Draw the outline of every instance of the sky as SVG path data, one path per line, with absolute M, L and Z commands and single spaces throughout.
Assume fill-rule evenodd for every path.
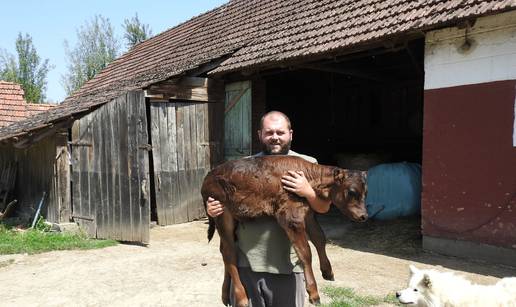
M 37 0 L 26 0 L 22 1 L 2 1 L 0 8 L 0 49 L 16 56 L 15 43 L 18 33 L 28 34 L 32 37 L 33 43 L 41 59 L 49 59 L 49 64 L 53 66 L 47 76 L 46 102 L 61 102 L 67 97 L 61 82 L 61 76 L 67 72 L 67 64 L 64 45 L 66 39 L 72 49 L 76 45 L 77 37 L 77 30 L 96 15 L 101 15 L 109 19 L 122 46 L 125 50 L 125 42 L 123 38 L 123 27 L 124 19 L 131 19 L 137 12 L 140 22 L 149 25 L 153 35 L 158 34 L 196 16 L 219 6 L 230 0 L 154 0 L 150 1 L 138 0 L 49 0 L 45 1 Z

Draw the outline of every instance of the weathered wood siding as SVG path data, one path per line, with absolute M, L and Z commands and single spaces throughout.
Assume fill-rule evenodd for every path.
M 237 159 L 251 155 L 251 145 L 252 141 L 251 132 L 251 120 L 252 116 L 251 111 L 251 100 L 252 94 L 251 81 L 241 81 L 232 83 L 226 85 L 225 105 L 224 116 L 224 159 L 227 160 Z
M 149 239 L 150 210 L 148 178 L 148 144 L 147 123 L 145 107 L 145 99 L 142 91 L 137 92 L 130 92 L 108 103 L 75 122 L 72 131 L 72 174 L 73 216 L 87 231 L 91 235 L 100 238 L 108 238 L 125 241 L 133 241 L 147 243 Z
M 190 221 L 205 216 L 204 209 L 200 193 L 200 188 L 203 178 L 209 170 L 213 160 L 217 160 L 216 156 L 217 144 L 214 140 L 216 133 L 210 130 L 210 117 L 214 116 L 212 110 L 221 103 L 163 102 L 150 102 L 151 124 L 151 134 L 153 153 L 154 177 L 154 185 L 157 216 L 159 225 L 168 225 Z
M 32 146 L 24 149 L 18 149 L 12 146 L 7 145 L 0 148 L 0 165 L 10 162 L 16 162 L 18 168 L 14 193 L 14 198 L 18 200 L 16 207 L 16 215 L 28 220 L 32 219 L 45 191 L 47 196 L 44 201 L 41 213 L 48 221 L 55 222 L 67 222 L 70 218 L 69 212 L 70 206 L 68 195 L 69 195 L 69 188 L 65 183 L 70 180 L 67 176 L 68 156 L 66 149 L 66 135 L 60 132 L 46 138 Z M 65 152 L 58 156 L 61 151 Z

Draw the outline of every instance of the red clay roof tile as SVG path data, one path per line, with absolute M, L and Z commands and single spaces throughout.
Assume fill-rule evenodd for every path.
M 49 109 L 55 107 L 55 105 L 45 104 L 35 104 L 27 103 L 24 98 L 24 92 L 20 85 L 15 83 L 0 80 L 0 127 L 4 127 L 24 119 L 30 116 Z

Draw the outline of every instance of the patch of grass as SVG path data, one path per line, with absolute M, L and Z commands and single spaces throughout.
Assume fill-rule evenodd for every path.
M 11 228 L 4 225 L 0 224 L 0 254 L 13 254 L 24 253 L 33 254 L 56 250 L 87 249 L 91 249 L 102 248 L 118 244 L 118 242 L 113 240 L 103 240 L 91 239 L 82 234 L 47 232 L 44 227 L 35 227 L 35 229 L 22 230 L 22 231 Z
M 394 295 L 389 295 L 383 298 L 374 296 L 367 296 L 356 294 L 353 289 L 349 288 L 337 287 L 324 287 L 323 292 L 329 296 L 332 301 L 328 304 L 322 306 L 327 307 L 357 307 L 374 306 L 378 305 L 382 303 L 388 303 L 397 306 L 401 306 L 398 302 Z

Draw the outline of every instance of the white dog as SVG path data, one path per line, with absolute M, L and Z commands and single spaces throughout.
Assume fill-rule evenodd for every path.
M 516 277 L 504 278 L 500 280 L 494 285 L 476 285 L 465 279 L 450 272 L 440 272 L 433 270 L 420 270 L 411 265 L 410 268 L 411 275 L 408 288 L 396 293 L 396 296 L 402 304 L 408 304 L 413 306 L 430 307 L 477 307 L 502 306 L 507 307 L 511 306 L 516 307 Z

